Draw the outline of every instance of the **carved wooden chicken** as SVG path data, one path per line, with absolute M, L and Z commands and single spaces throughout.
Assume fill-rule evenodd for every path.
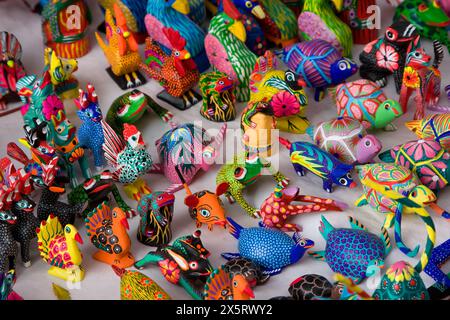
M 138 51 L 138 45 L 136 40 L 128 28 L 126 18 L 118 5 L 114 3 L 114 16 L 117 18 L 115 23 L 111 10 L 106 10 L 105 17 L 106 39 L 108 43 L 104 42 L 100 35 L 96 32 L 96 38 L 106 57 L 111 66 L 107 71 L 113 79 L 123 90 L 127 88 L 133 88 L 145 83 L 145 78 L 139 73 L 138 68 L 141 62 L 141 58 Z
M 179 32 L 171 28 L 164 27 L 163 32 L 169 41 L 173 49 L 169 57 L 154 40 L 150 38 L 146 38 L 145 57 L 145 63 L 140 64 L 141 70 L 150 77 L 160 82 L 165 90 L 158 94 L 159 98 L 182 110 L 189 108 L 201 100 L 201 97 L 192 88 L 199 80 L 199 73 L 196 65 L 190 54 L 186 49 L 186 39 L 181 36 Z

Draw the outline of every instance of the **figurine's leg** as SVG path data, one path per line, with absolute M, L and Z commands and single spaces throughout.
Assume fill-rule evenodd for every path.
M 384 224 L 383 222 L 383 226 L 385 229 L 389 229 L 393 226 L 394 222 L 394 217 L 395 217 L 394 213 L 388 213 L 387 215 L 386 213 Z
M 252 206 L 247 202 L 243 196 L 242 192 L 234 194 L 234 197 L 237 202 L 246 212 L 248 215 L 254 218 L 259 218 L 259 210 Z
M 425 107 L 424 102 L 424 96 L 425 92 L 419 88 L 416 92 L 417 92 L 415 99 L 416 103 L 416 110 L 414 116 L 414 120 L 419 120 L 424 118 Z
M 402 85 L 400 93 L 399 103 L 403 111 L 403 113 L 405 113 L 407 112 L 408 102 L 410 97 L 412 93 L 412 89 L 408 88 L 406 85 Z
M 68 176 L 70 181 L 71 186 L 73 189 L 77 187 L 79 183 L 77 177 L 76 177 L 74 172 L 74 168 L 72 164 L 68 164 L 66 167 Z
M 301 165 L 297 163 L 293 163 L 293 166 L 297 174 L 297 175 L 301 176 L 305 176 L 305 174 L 306 174 L 304 169 Z
M 331 193 L 333 190 L 332 185 L 333 183 L 331 179 L 325 179 L 327 180 L 323 180 L 323 189 L 329 193 Z
M 15 255 L 11 255 L 13 256 L 8 256 L 9 268 L 9 269 L 5 271 L 7 271 L 13 269 L 17 268 L 16 267 L 16 259 Z
M 141 270 L 147 265 L 151 263 L 155 264 L 164 259 L 159 255 L 153 252 L 149 252 L 145 257 L 140 260 L 135 262 L 134 265 L 137 269 Z
M 137 215 L 137 212 L 133 209 L 127 205 L 127 204 L 123 199 L 117 187 L 117 186 L 114 185 L 112 191 L 113 196 L 118 206 L 126 213 L 127 217 L 128 219 Z
M 136 73 L 136 72 L 133 71 L 132 73 L 132 77 L 133 75 L 135 85 L 137 86 L 141 85 L 142 82 L 141 81 Z
M 132 83 L 131 78 L 129 74 L 126 74 L 124 75 L 127 82 L 127 88 L 132 88 L 133 86 L 133 81 Z
M 20 241 L 21 257 L 22 261 L 25 268 L 27 268 L 31 266 L 30 251 L 30 240 Z
M 236 201 L 232 195 L 230 193 L 227 192 L 226 191 L 225 196 L 230 204 L 232 204 L 236 202 Z
M 104 164 L 104 155 L 103 150 L 101 145 L 97 145 L 93 150 L 94 156 L 94 160 L 97 172 L 101 171 L 102 168 Z
M 315 89 L 315 97 L 314 95 L 315 101 L 319 102 L 324 98 L 325 94 L 325 89 L 327 88 L 323 87 L 320 87 Z

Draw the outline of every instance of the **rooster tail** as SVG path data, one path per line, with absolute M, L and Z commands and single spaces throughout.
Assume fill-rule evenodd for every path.
M 25 165 L 29 162 L 30 159 L 27 156 L 24 152 L 18 145 L 13 142 L 9 142 L 7 146 L 7 155 Z

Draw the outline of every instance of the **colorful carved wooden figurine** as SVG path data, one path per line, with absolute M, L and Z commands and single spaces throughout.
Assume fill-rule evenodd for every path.
M 396 130 L 396 126 L 392 122 L 397 118 L 403 115 L 403 111 L 399 103 L 392 99 L 388 99 L 382 89 L 375 83 L 366 79 L 358 80 L 341 84 L 336 87 L 335 96 L 338 117 L 349 117 L 358 120 L 367 129 L 383 129 L 388 131 L 392 131 Z
M 16 281 L 16 272 L 13 268 L 7 272 L 1 272 L 0 275 L 0 301 L 9 300 L 23 300 L 23 298 L 13 290 L 13 287 Z
M 450 53 L 450 41 L 447 29 L 450 25 L 450 19 L 440 7 L 436 0 L 403 0 L 402 3 L 397 6 L 394 18 L 394 22 L 400 19 L 404 19 L 413 25 L 416 29 L 420 36 L 437 42 L 447 47 Z
M 56 93 L 62 100 L 67 99 L 73 99 L 77 97 L 78 93 L 79 84 L 77 79 L 73 75 L 74 72 L 77 71 L 78 63 L 76 59 L 66 59 L 58 57 L 53 49 L 49 48 L 46 48 L 44 54 L 44 61 L 45 67 L 48 71 L 50 73 L 51 81 L 54 87 Z
M 145 78 L 139 73 L 139 65 L 142 61 L 138 51 L 138 45 L 136 40 L 129 30 L 126 23 L 126 19 L 119 6 L 114 3 L 114 13 L 116 21 L 114 20 L 112 11 L 107 10 L 105 14 L 106 28 L 106 43 L 98 33 L 95 34 L 97 41 L 110 65 L 107 71 L 110 76 L 122 90 L 139 86 L 146 82 Z
M 66 170 L 68 176 L 72 187 L 75 188 L 78 184 L 77 178 L 76 178 L 74 165 L 77 161 L 81 169 L 83 177 L 87 179 L 91 177 L 91 172 L 85 152 L 84 148 L 80 144 L 76 134 L 76 127 L 68 120 L 64 111 L 60 110 L 56 116 L 52 115 L 49 125 L 48 139 L 57 152 L 61 163 L 60 167 Z
M 351 173 L 353 169 L 353 165 L 349 165 L 342 162 L 331 154 L 310 143 L 299 141 L 292 143 L 283 138 L 279 138 L 281 144 L 285 146 L 290 151 L 290 159 L 298 176 L 303 176 L 306 174 L 305 170 L 309 171 L 318 176 L 323 180 L 323 189 L 330 193 L 333 191 L 333 184 L 339 185 L 345 187 L 352 188 L 356 187 L 356 183 L 353 180 Z
M 233 274 L 229 272 L 228 273 L 223 266 L 213 271 L 207 280 L 203 292 L 203 300 L 249 300 L 255 297 L 250 285 L 242 274 Z
M 156 148 L 161 162 L 152 166 L 151 173 L 162 174 L 172 183 L 165 191 L 172 193 L 182 189 L 184 184 L 190 184 L 199 171 L 207 171 L 214 163 L 216 158 L 219 156 L 222 144 L 226 133 L 227 125 L 223 124 L 216 136 L 212 138 L 205 129 L 192 123 L 186 123 L 181 125 L 177 125 L 170 130 L 164 133 L 162 137 L 155 142 Z
M 279 229 L 285 232 L 298 232 L 302 231 L 302 227 L 298 225 L 286 222 L 289 217 L 307 213 L 330 211 L 344 211 L 347 207 L 345 204 L 331 199 L 319 198 L 320 197 L 301 195 L 299 187 L 284 187 L 277 185 L 269 197 L 265 199 L 260 208 L 259 214 L 260 213 L 264 226 Z M 300 202 L 309 203 L 311 204 L 299 205 L 294 205 L 293 202 Z
M 210 66 L 205 50 L 205 33 L 200 26 L 199 26 L 187 16 L 190 13 L 189 0 L 154 0 L 147 2 L 147 14 L 145 17 L 145 23 L 148 34 L 152 40 L 156 42 L 162 47 L 166 54 L 170 54 L 174 49 L 169 40 L 162 30 L 165 28 L 172 28 L 179 33 L 186 43 L 186 49 L 190 54 L 200 72 L 206 71 Z
M 98 250 L 93 256 L 95 260 L 121 268 L 127 268 L 133 265 L 135 260 L 130 251 L 131 247 L 131 241 L 128 235 L 129 226 L 126 215 L 119 207 L 112 209 L 104 203 L 88 214 L 85 220 L 86 231 L 92 243 Z
M 17 217 L 10 211 L 8 206 L 5 207 L 5 205 L 2 201 L 0 204 L 0 269 L 0 273 L 8 272 L 8 270 L 15 269 L 16 265 L 16 259 L 18 248 L 17 243 L 14 238 L 12 232 L 12 227 L 17 223 Z
M 349 164 L 356 164 L 354 163 L 364 164 L 372 161 L 377 154 L 381 151 L 382 147 L 380 140 L 375 135 L 367 134 L 366 130 L 359 120 L 347 117 L 339 117 L 328 121 L 323 121 L 309 127 L 307 131 L 308 134 L 317 146 L 330 153 L 343 162 Z
M 82 123 L 78 130 L 78 137 L 80 145 L 85 149 L 90 149 L 93 153 L 95 165 L 98 171 L 104 164 L 104 156 L 102 146 L 104 142 L 104 137 L 101 122 L 103 118 L 102 112 L 99 105 L 98 97 L 92 84 L 88 84 L 86 92 L 80 89 L 78 99 L 75 99 L 74 101 L 79 110 L 77 112 L 78 117 L 82 120 Z
M 358 67 L 354 62 L 347 58 L 343 57 L 341 53 L 329 43 L 323 40 L 318 39 L 299 43 L 285 48 L 279 52 L 282 59 L 291 71 L 299 75 L 304 82 L 308 87 L 315 88 L 315 100 L 319 101 L 323 98 L 327 87 L 334 86 L 343 82 L 357 71 Z
M 411 121 L 405 124 L 407 128 L 416 134 L 419 139 L 431 139 L 435 140 L 441 144 L 447 152 L 450 152 L 450 112 L 445 114 L 433 114 L 426 116 L 422 119 Z
M 148 95 L 136 89 L 135 89 L 120 96 L 114 100 L 109 109 L 106 116 L 106 121 L 120 137 L 123 133 L 123 128 L 125 123 L 134 124 L 142 118 L 146 111 L 153 112 L 164 122 L 169 122 L 173 117 L 172 113 L 158 104 Z
M 305 40 L 322 39 L 332 44 L 343 56 L 348 57 L 352 56 L 351 52 L 353 43 L 351 29 L 341 20 L 337 17 L 333 8 L 333 4 L 338 12 L 343 11 L 344 1 L 342 0 L 305 0 L 302 13 L 298 16 L 298 25 L 301 37 Z
M 140 68 L 147 76 L 156 80 L 161 84 L 164 90 L 158 94 L 158 98 L 181 110 L 188 109 L 200 101 L 200 95 L 193 90 L 193 86 L 195 86 L 199 79 L 199 73 L 196 65 L 190 54 L 186 49 L 186 39 L 181 36 L 179 32 L 171 28 L 164 27 L 162 31 L 170 43 L 172 50 L 171 54 L 166 54 L 156 42 L 150 38 L 146 38 L 145 55 L 144 62 L 140 64 Z
M 175 197 L 174 195 L 166 192 L 156 191 L 142 196 L 137 207 L 138 214 L 140 215 L 140 220 L 137 233 L 137 239 L 142 243 L 149 246 L 153 246 L 157 247 L 166 245 L 172 240 L 172 232 L 171 225 L 173 217 L 173 213 Z
M 359 56 L 361 62 L 360 71 L 360 77 L 376 82 L 378 86 L 382 87 L 386 86 L 388 80 L 388 76 L 393 75 L 397 93 L 399 93 L 402 85 L 405 62 L 409 45 L 418 35 L 416 28 L 411 24 L 403 19 L 400 19 L 387 28 L 383 36 L 367 44 Z
M 221 256 L 228 260 L 240 257 L 246 258 L 252 261 L 261 267 L 263 274 L 272 276 L 280 273 L 286 267 L 299 261 L 308 249 L 314 247 L 314 241 L 303 237 L 297 232 L 291 237 L 278 229 L 268 228 L 260 224 L 260 227 L 245 228 L 236 223 L 235 221 L 228 217 L 227 219 L 229 228 L 228 229 L 231 235 L 238 239 L 238 247 L 239 253 L 222 253 Z
M 415 98 L 416 108 L 414 118 L 416 120 L 424 118 L 425 114 L 425 108 L 433 106 L 439 101 L 441 92 L 441 74 L 438 68 L 442 61 L 444 56 L 443 47 L 439 42 L 433 41 L 435 56 L 433 63 L 431 56 L 426 53 L 423 48 L 420 48 L 420 38 L 418 37 L 410 45 L 407 56 L 403 76 L 403 81 L 400 94 L 400 104 L 404 113 L 406 113 L 409 100 L 414 91 L 416 93 Z
M 234 120 L 236 116 L 236 110 L 235 105 L 236 99 L 234 94 L 235 86 L 233 79 L 223 72 L 214 71 L 201 74 L 199 82 L 200 89 L 202 96 L 202 106 L 199 113 L 205 118 L 211 121 L 220 122 L 225 122 Z
M 51 48 L 56 52 L 57 56 L 64 58 L 79 58 L 87 54 L 90 48 L 89 39 L 87 35 L 87 28 L 91 21 L 91 13 L 87 5 L 84 0 L 52 0 L 45 3 L 42 7 L 42 30 L 44 38 L 44 45 Z
M 245 153 L 240 153 L 242 154 L 235 155 L 232 162 L 224 164 L 219 170 L 216 177 L 216 184 L 219 185 L 223 183 L 228 183 L 228 188 L 224 195 L 228 200 L 231 203 L 237 202 L 244 210 L 248 215 L 254 218 L 259 218 L 259 210 L 248 203 L 243 194 L 245 188 L 255 183 L 257 179 L 264 173 L 267 172 L 272 176 L 276 183 L 286 186 L 288 185 L 289 181 L 282 173 L 275 171 L 271 164 L 262 157 L 252 156 L 249 159 Z
M 248 101 L 250 97 L 249 79 L 257 58 L 255 54 L 248 49 L 245 45 L 246 35 L 245 28 L 242 22 L 240 13 L 234 5 L 231 0 L 223 0 L 224 11 L 213 17 L 210 23 L 208 33 L 205 39 L 205 47 L 208 58 L 215 70 L 225 73 L 235 81 L 236 85 L 236 97 L 238 101 L 243 102 Z
M 179 237 L 170 245 L 164 246 L 156 251 L 149 252 L 145 257 L 135 263 L 136 269 L 142 269 L 149 264 L 154 264 L 158 266 L 161 273 L 170 283 L 179 285 L 184 288 L 187 293 L 197 300 L 201 300 L 203 289 L 207 279 L 213 270 L 208 258 L 211 254 L 204 246 L 200 238 L 201 234 L 201 230 L 196 230 L 193 234 Z
M 26 75 L 24 67 L 21 61 L 22 55 L 22 48 L 20 43 L 14 35 L 3 30 L 0 34 L 0 112 L 0 116 L 8 114 L 19 110 L 21 106 L 10 109 L 7 109 L 7 103 L 20 102 L 20 96 L 18 95 L 17 82 L 18 80 Z
M 156 282 L 144 274 L 137 271 L 131 270 L 126 270 L 113 265 L 112 267 L 114 271 L 120 278 L 120 296 L 121 300 L 170 300 L 171 298 Z
M 380 237 L 368 232 L 367 228 L 354 218 L 349 217 L 351 228 L 334 228 L 322 215 L 319 230 L 326 242 L 326 246 L 324 251 L 309 251 L 308 254 L 318 260 L 327 262 L 332 270 L 345 276 L 349 277 L 357 284 L 367 277 L 371 277 L 377 275 L 384 266 L 384 259 L 388 255 L 392 248 L 387 230 L 382 228 Z
M 50 215 L 46 221 L 42 221 L 39 228 L 36 230 L 38 239 L 38 247 L 41 256 L 46 263 L 50 265 L 50 269 L 48 270 L 48 274 L 66 281 L 74 282 L 78 282 L 83 280 L 85 272 L 81 265 L 82 261 L 82 255 L 78 247 L 77 242 L 82 245 L 83 241 L 75 226 L 68 224 L 63 228 L 56 217 Z
M 152 159 L 147 150 L 141 134 L 134 125 L 124 124 L 123 138 L 119 137 L 114 131 L 106 122 L 102 121 L 102 126 L 105 139 L 103 146 L 105 153 L 105 157 L 108 164 L 115 169 L 112 175 L 114 181 L 125 184 L 124 190 L 128 197 L 132 198 L 139 201 L 142 194 L 149 194 L 151 190 L 145 181 L 140 178 L 140 176 L 146 174 L 150 169 L 152 165 Z

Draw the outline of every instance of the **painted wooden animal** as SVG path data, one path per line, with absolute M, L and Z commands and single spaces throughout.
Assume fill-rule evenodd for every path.
M 388 99 L 381 88 L 372 81 L 365 79 L 361 79 L 355 81 L 344 83 L 336 87 L 335 97 L 338 117 L 350 117 L 356 119 L 361 122 L 366 129 L 374 128 L 379 129 L 383 128 L 386 130 L 392 131 L 396 129 L 395 125 L 391 124 L 393 120 L 404 114 L 398 102 L 392 99 Z
M 302 12 L 298 18 L 298 26 L 301 37 L 305 40 L 322 39 L 332 44 L 343 56 L 348 57 L 352 56 L 351 50 L 353 45 L 351 28 L 337 17 L 333 8 L 333 4 L 337 12 L 343 11 L 344 1 L 340 0 L 305 0 Z
M 398 261 L 393 264 L 387 269 L 385 274 L 381 279 L 379 287 L 374 291 L 373 296 L 376 300 L 429 300 L 430 298 L 427 288 L 419 274 L 408 262 L 402 261 Z
M 415 98 L 416 110 L 414 116 L 414 120 L 421 119 L 425 117 L 425 108 L 433 106 L 439 101 L 441 92 L 441 76 L 439 68 L 444 56 L 443 46 L 437 41 L 433 41 L 435 56 L 433 63 L 431 56 L 426 53 L 423 48 L 419 47 L 420 39 L 418 36 L 409 47 L 403 77 L 403 83 L 401 89 L 399 101 L 404 113 L 406 113 L 409 100 L 414 91 L 416 94 Z
M 46 221 L 42 221 L 39 228 L 36 229 L 38 240 L 38 247 L 41 256 L 46 263 L 50 265 L 48 274 L 67 281 L 76 282 L 83 280 L 85 272 L 81 265 L 82 261 L 82 255 L 78 247 L 76 242 L 83 244 L 82 239 L 77 230 L 73 225 L 67 225 L 63 228 L 56 217 L 50 215 Z
M 243 102 L 248 101 L 250 97 L 249 79 L 257 58 L 255 54 L 248 49 L 245 45 L 246 35 L 244 26 L 241 20 L 240 12 L 236 8 L 230 0 L 224 0 L 224 11 L 214 16 L 211 20 L 207 35 L 205 38 L 205 47 L 208 59 L 215 70 L 225 73 L 235 81 L 236 85 L 236 97 L 238 101 Z
M 214 270 L 207 280 L 203 292 L 203 300 L 249 300 L 255 297 L 253 291 L 244 276 L 239 274 L 232 274 L 228 272 L 222 267 Z
M 121 268 L 127 268 L 133 265 L 135 261 L 134 257 L 130 251 L 131 247 L 131 241 L 128 235 L 129 225 L 125 213 L 118 207 L 112 209 L 104 203 L 103 203 L 87 215 L 85 222 L 86 231 L 92 243 L 98 250 L 93 256 L 95 260 Z
M 192 123 L 186 123 L 181 125 L 177 125 L 170 130 L 164 133 L 162 137 L 155 142 L 156 148 L 161 162 L 152 166 L 151 173 L 163 174 L 172 184 L 164 191 L 172 193 L 182 189 L 184 183 L 189 184 L 200 170 L 207 171 L 213 165 L 215 160 L 218 156 L 226 133 L 227 125 L 223 124 L 216 136 L 212 138 L 205 129 L 198 126 Z
M 47 47 L 44 52 L 44 59 L 45 69 L 47 69 L 50 75 L 52 84 L 53 84 L 56 93 L 62 100 L 67 99 L 73 99 L 77 97 L 78 93 L 79 84 L 77 79 L 72 75 L 78 68 L 78 63 L 76 59 L 64 59 L 57 56 L 55 52 L 51 48 Z
M 252 185 L 264 172 L 268 172 L 273 178 L 275 182 L 284 186 L 288 185 L 289 181 L 282 173 L 275 171 L 270 163 L 265 159 L 257 157 L 247 158 L 245 153 L 240 153 L 242 154 L 235 155 L 232 162 L 224 164 L 219 170 L 216 177 L 216 184 L 228 183 L 228 188 L 225 195 L 229 202 L 232 203 L 237 202 L 244 210 L 248 215 L 254 218 L 259 218 L 259 210 L 248 203 L 243 194 L 244 189 L 248 186 Z
M 440 43 L 447 47 L 450 53 L 450 41 L 447 29 L 450 25 L 450 19 L 440 7 L 436 1 L 424 0 L 403 0 L 402 3 L 397 6 L 393 20 L 397 21 L 400 19 L 404 19 L 416 27 L 420 36 Z
M 158 247 L 168 244 L 172 238 L 172 231 L 171 226 L 173 215 L 175 197 L 173 194 L 157 191 L 143 196 L 138 204 L 137 209 L 140 219 L 137 235 L 137 239 L 142 243 L 146 245 Z
M 431 140 L 414 140 L 395 146 L 391 149 L 384 152 L 379 155 L 380 159 L 385 162 L 395 163 L 408 168 L 416 174 L 420 180 L 422 184 L 435 192 L 438 192 L 446 187 L 450 180 L 450 153 L 446 151 L 437 141 Z
M 434 248 L 431 254 L 430 259 L 424 270 L 426 274 L 433 278 L 439 285 L 445 288 L 450 288 L 450 279 L 449 275 L 444 273 L 441 269 L 444 264 L 449 260 L 450 256 L 450 239 L 449 239 Z
M 377 163 L 379 164 L 366 165 L 357 167 L 359 176 L 363 185 L 364 193 L 354 204 L 360 206 L 368 204 L 374 209 L 381 213 L 386 214 L 384 225 L 386 229 L 394 226 L 396 244 L 403 253 L 411 257 L 416 256 L 420 246 L 416 246 L 412 251 L 404 243 L 401 236 L 401 223 L 403 214 L 417 214 L 426 225 L 427 235 L 426 247 L 422 255 L 420 260 L 415 267 L 418 272 L 422 271 L 428 262 L 429 257 L 433 249 L 435 240 L 435 227 L 432 219 L 426 209 L 427 206 L 441 214 L 446 212 L 435 203 L 437 199 L 436 195 L 428 188 L 420 184 L 417 176 L 408 169 L 398 165 Z
M 249 228 L 244 228 L 238 224 L 232 219 L 228 217 L 229 231 L 231 235 L 238 239 L 238 249 L 239 253 L 222 253 L 221 256 L 228 260 L 235 258 L 242 257 L 249 259 L 261 267 L 264 274 L 272 276 L 280 273 L 286 267 L 299 261 L 303 256 L 307 249 L 314 246 L 314 242 L 301 236 L 299 233 L 294 233 L 292 238 L 285 233 L 277 229 L 267 228 L 262 226 Z
M 91 172 L 85 152 L 84 148 L 80 144 L 76 134 L 76 127 L 68 120 L 64 111 L 59 109 L 57 116 L 52 115 L 48 126 L 49 130 L 48 135 L 50 143 L 56 150 L 61 163 L 60 167 L 66 170 L 68 176 L 72 187 L 76 187 L 78 184 L 74 166 L 77 161 L 82 171 L 83 178 L 91 178 Z
M 100 174 L 94 176 L 90 179 L 87 180 L 82 184 L 78 186 L 69 193 L 67 197 L 70 205 L 73 206 L 79 206 L 83 207 L 87 201 L 86 209 L 81 214 L 82 218 L 86 218 L 87 214 L 91 212 L 104 202 L 115 201 L 115 205 L 124 211 L 129 219 L 137 215 L 135 210 L 129 207 L 122 197 L 117 187 L 114 182 L 112 174 L 110 171 L 106 170 Z
M 155 282 L 150 278 L 142 273 L 132 270 L 126 270 L 113 265 L 112 267 L 114 271 L 120 278 L 120 294 L 121 300 L 171 300 L 171 297 Z
M 181 37 L 185 39 L 186 43 L 186 49 L 194 60 L 199 72 L 205 72 L 210 66 L 208 59 L 206 55 L 204 42 L 205 36 L 205 32 L 193 21 L 187 16 L 190 10 L 188 0 L 155 0 L 147 2 L 147 14 L 145 17 L 145 23 L 149 37 L 166 49 L 163 49 L 167 54 L 174 49 L 167 37 L 163 32 L 163 28 L 171 28 L 180 33 Z
M 348 207 L 343 203 L 329 199 L 322 198 L 311 196 L 300 195 L 300 188 L 296 187 L 284 187 L 277 185 L 269 197 L 264 200 L 260 208 L 259 214 L 260 213 L 264 226 L 279 229 L 285 232 L 298 232 L 302 231 L 302 227 L 296 224 L 291 223 L 287 223 L 287 221 L 290 217 L 306 213 L 321 212 L 329 210 L 332 211 L 343 211 Z M 295 205 L 291 202 L 302 202 L 309 203 L 311 204 L 299 205 Z
M 341 161 L 347 164 L 353 164 L 357 163 L 364 164 L 372 161 L 375 156 L 379 153 L 382 147 L 380 140 L 375 135 L 367 134 L 366 130 L 359 120 L 347 117 L 339 117 L 328 121 L 323 121 L 311 126 L 307 130 L 308 134 L 317 146 L 333 155 Z
M 142 118 L 146 111 L 155 113 L 163 122 L 169 122 L 173 117 L 172 113 L 155 102 L 150 96 L 136 89 L 133 90 L 122 95 L 115 99 L 108 110 L 106 117 L 106 121 L 115 132 L 120 136 L 122 136 L 124 127 L 124 123 L 134 124 Z
M 432 114 L 424 117 L 423 119 L 406 122 L 405 124 L 407 128 L 416 134 L 419 139 L 432 139 L 437 141 L 442 145 L 447 152 L 450 152 L 450 113 L 444 114 Z
M 387 28 L 383 36 L 367 44 L 364 48 L 359 57 L 361 63 L 360 68 L 360 76 L 365 79 L 371 80 L 381 87 L 385 87 L 388 81 L 388 76 L 393 75 L 397 93 L 400 93 L 403 79 L 403 74 L 408 47 L 413 40 L 419 36 L 415 26 L 402 19 L 399 19 Z
M 118 4 L 114 4 L 113 8 L 116 22 L 114 20 L 112 11 L 106 10 L 105 16 L 106 28 L 106 44 L 98 32 L 95 33 L 97 41 L 104 53 L 106 58 L 111 66 L 107 70 L 108 74 L 118 85 L 123 90 L 139 86 L 145 83 L 145 79 L 138 71 L 139 65 L 142 61 L 138 51 L 138 45 L 134 36 L 128 29 L 126 19 Z
M 347 58 L 342 57 L 341 53 L 329 43 L 323 40 L 317 39 L 314 40 L 298 43 L 285 48 L 278 52 L 282 59 L 290 70 L 298 74 L 308 87 L 315 88 L 315 100 L 320 101 L 324 96 L 326 87 L 334 86 L 345 81 L 349 77 L 356 73 L 358 68 L 356 64 Z
M 2 208 L 0 211 L 0 272 L 3 273 L 7 272 L 12 269 L 15 269 L 15 265 L 18 248 L 17 243 L 14 239 L 12 232 L 12 227 L 17 221 L 17 217 L 8 210 L 6 211 Z
M 379 274 L 379 270 L 384 267 L 384 260 L 392 248 L 387 230 L 383 228 L 380 236 L 370 233 L 360 222 L 353 218 L 349 217 L 351 228 L 334 228 L 322 215 L 319 230 L 326 242 L 326 247 L 324 251 L 309 251 L 308 254 L 316 259 L 327 262 L 331 269 L 335 272 L 339 273 L 352 279 L 353 282 L 357 284 L 367 277 L 371 277 Z
M 255 287 L 257 285 L 261 285 L 265 283 L 269 280 L 270 276 L 263 274 L 261 268 L 257 264 L 250 260 L 242 257 L 238 258 L 235 258 L 227 261 L 222 267 L 225 271 L 233 275 L 238 274 L 242 275 L 247 281 L 251 287 Z
M 167 38 L 171 45 L 172 50 L 170 54 L 166 54 L 156 42 L 150 38 L 146 38 L 145 54 L 144 61 L 140 65 L 140 69 L 148 76 L 158 81 L 165 90 L 156 95 L 162 100 L 181 110 L 187 109 L 199 102 L 201 98 L 193 89 L 199 80 L 199 73 L 196 65 L 191 55 L 186 49 L 186 39 L 181 36 L 179 32 L 171 28 L 163 27 L 163 33 Z
M 364 45 L 377 39 L 378 37 L 377 20 L 376 20 L 381 9 L 377 4 L 377 0 L 348 0 L 343 2 L 342 12 L 339 15 L 342 21 L 346 23 L 350 28 L 352 32 L 353 42 L 355 44 L 359 44 Z M 385 1 L 389 3 L 389 0 Z
M 161 273 L 170 283 L 180 285 L 193 298 L 201 301 L 203 289 L 207 279 L 213 270 L 208 258 L 211 254 L 204 246 L 200 238 L 201 234 L 201 230 L 196 230 L 193 234 L 180 237 L 175 240 L 171 245 L 165 246 L 154 252 L 150 252 L 142 259 L 135 263 L 136 269 L 142 269 L 149 264 L 154 264 L 158 266 Z
M 298 32 L 296 16 L 292 10 L 280 0 L 259 0 L 260 3 L 265 13 L 265 19 L 258 19 L 260 25 L 263 29 L 265 38 L 271 43 L 278 47 L 285 47 L 293 44 L 298 41 Z
M 22 48 L 20 43 L 16 37 L 13 34 L 3 30 L 0 34 L 0 52 L 2 52 L 0 59 L 0 116 L 17 111 L 22 107 L 18 107 L 7 110 L 7 104 L 11 102 L 17 102 L 21 100 L 18 94 L 17 81 L 27 74 L 21 61 L 22 55 Z
M 222 72 L 214 71 L 201 74 L 200 76 L 199 85 L 202 97 L 202 106 L 199 113 L 205 118 L 211 121 L 220 122 L 225 122 L 234 120 L 236 116 L 236 111 L 235 104 L 236 100 L 234 92 L 235 90 L 235 84 L 232 78 Z
M 105 157 L 109 165 L 114 168 L 112 175 L 114 181 L 125 184 L 124 190 L 128 197 L 133 198 L 139 202 L 142 194 L 149 194 L 151 190 L 145 181 L 139 178 L 149 171 L 152 165 L 152 159 L 147 150 L 141 134 L 134 125 L 124 123 L 123 138 L 119 137 L 114 131 L 106 122 L 102 121 L 102 126 L 105 139 L 103 146 L 105 153 Z
M 285 146 L 289 150 L 290 158 L 296 172 L 299 176 L 303 176 L 306 174 L 305 170 L 309 171 L 318 176 L 323 180 L 323 189 L 330 193 L 333 191 L 333 184 L 339 185 L 345 187 L 352 188 L 356 187 L 356 183 L 353 180 L 351 173 L 354 165 L 349 165 L 342 162 L 329 153 L 310 143 L 300 141 L 292 143 L 283 138 L 279 138 L 281 144 Z
M 95 165 L 99 170 L 104 164 L 104 156 L 102 146 L 104 142 L 104 138 L 101 123 L 103 116 L 98 101 L 98 97 L 92 84 L 87 84 L 87 92 L 80 89 L 78 99 L 73 100 L 78 108 L 77 114 L 82 122 L 81 126 L 78 129 L 78 136 L 79 144 L 85 149 L 89 149 L 93 152 Z
M 23 300 L 23 298 L 13 290 L 13 287 L 16 281 L 16 272 L 13 268 L 7 272 L 1 273 L 0 274 L 0 301 L 9 300 Z

